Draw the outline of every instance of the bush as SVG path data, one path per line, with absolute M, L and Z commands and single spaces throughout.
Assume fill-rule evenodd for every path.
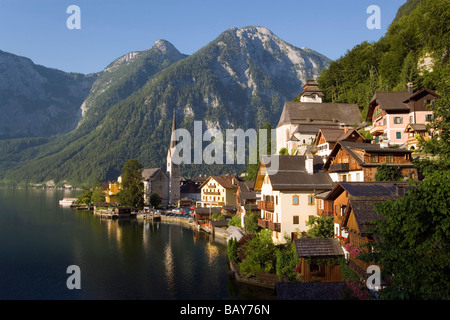
M 237 254 L 238 244 L 236 238 L 232 238 L 228 241 L 227 246 L 227 253 L 229 261 L 237 261 Z

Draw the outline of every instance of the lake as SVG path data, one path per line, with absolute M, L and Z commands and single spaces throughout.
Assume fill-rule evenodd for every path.
M 78 211 L 59 205 L 58 201 L 66 197 L 75 197 L 80 191 L 32 189 L 12 189 L 0 188 L 0 299 L 17 299 L 21 300 L 72 299 L 90 300 L 99 299 L 194 300 L 260 299 L 261 289 L 243 286 L 235 282 L 229 273 L 225 239 L 216 238 L 185 225 L 175 223 L 142 221 L 137 219 L 117 220 L 101 219 L 87 211 Z M 80 268 L 81 289 L 68 289 L 66 282 L 73 273 L 67 273 L 67 268 L 73 264 Z

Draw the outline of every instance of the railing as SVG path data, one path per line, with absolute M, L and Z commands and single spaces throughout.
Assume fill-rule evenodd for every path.
M 379 125 L 375 125 L 369 130 L 371 135 L 380 135 L 384 133 L 384 126 Z
M 268 229 L 272 231 L 279 232 L 281 232 L 281 223 L 277 223 L 271 222 L 269 220 L 268 225 Z
M 259 201 L 257 203 L 258 209 L 262 210 L 273 211 L 274 211 L 274 204 L 273 202 Z
M 329 172 L 345 172 L 349 171 L 349 163 L 335 163 L 330 165 Z
M 203 192 L 205 195 L 220 195 L 220 192 L 216 191 L 217 192 L 205 192 L 207 191 Z
M 262 219 L 263 218 L 258 218 L 258 226 L 265 229 L 268 228 L 268 220 Z
M 276 223 L 265 219 L 259 218 L 258 221 L 258 226 L 260 226 L 262 228 L 277 232 L 281 232 L 281 223 Z

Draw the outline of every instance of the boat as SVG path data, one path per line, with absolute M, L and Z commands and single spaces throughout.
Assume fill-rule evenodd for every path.
M 70 206 L 74 204 L 78 200 L 75 198 L 64 198 L 58 202 L 60 203 L 58 204 L 65 206 Z

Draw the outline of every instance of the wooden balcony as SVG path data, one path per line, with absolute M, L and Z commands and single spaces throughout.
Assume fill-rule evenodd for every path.
M 281 223 L 275 223 L 271 221 L 265 219 L 259 218 L 258 221 L 258 226 L 260 226 L 262 228 L 277 232 L 281 232 Z
M 205 195 L 220 195 L 220 192 L 216 191 L 217 192 L 205 192 L 207 191 L 203 192 Z
M 374 125 L 370 130 L 370 134 L 374 136 L 382 135 L 384 132 L 384 126 L 378 125 Z
M 281 223 L 276 223 L 269 221 L 268 224 L 268 228 L 269 230 L 277 232 L 281 232 Z
M 348 172 L 349 170 L 349 163 L 335 163 L 330 165 L 329 172 Z
M 274 202 L 260 201 L 258 201 L 257 204 L 258 209 L 263 210 L 270 211 L 274 211 Z
M 268 228 L 268 220 L 260 218 L 258 218 L 258 226 L 265 229 Z

